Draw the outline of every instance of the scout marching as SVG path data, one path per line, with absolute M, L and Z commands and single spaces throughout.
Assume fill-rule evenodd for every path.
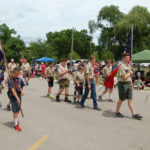
M 8 86 L 8 93 L 9 102 L 7 106 L 8 110 L 12 109 L 14 122 L 14 129 L 18 131 L 22 130 L 19 123 L 18 118 L 19 113 L 21 109 L 22 96 L 24 96 L 24 87 L 29 85 L 31 74 L 31 67 L 26 59 L 21 68 L 19 68 L 15 63 L 13 58 L 8 65 L 8 69 L 10 73 L 5 82 Z M 141 115 L 136 113 L 134 107 L 132 96 L 132 82 L 131 78 L 133 73 L 131 66 L 129 63 L 130 59 L 130 55 L 127 53 L 122 54 L 122 62 L 113 73 L 114 75 L 112 75 L 111 66 L 111 60 L 107 60 L 106 65 L 102 70 L 104 78 L 104 82 L 109 84 L 110 78 L 112 81 L 116 72 L 118 73 L 118 87 L 119 99 L 117 103 L 115 115 L 118 117 L 125 117 L 120 111 L 121 106 L 123 102 L 127 99 L 129 108 L 134 119 L 142 119 Z M 78 106 L 84 109 L 84 104 L 88 96 L 91 90 L 93 102 L 93 109 L 100 111 L 102 110 L 99 107 L 97 101 L 96 84 L 99 84 L 99 79 L 96 77 L 100 75 L 100 69 L 95 66 L 96 60 L 94 56 L 92 55 L 89 60 L 86 67 L 82 61 L 77 68 L 77 72 L 73 70 L 73 79 L 75 87 L 74 92 L 74 103 L 79 105 Z M 69 94 L 70 76 L 69 71 L 67 67 L 67 60 L 62 58 L 61 63 L 57 69 L 58 76 L 58 80 L 59 88 L 55 99 L 57 102 L 61 102 L 60 97 L 63 92 L 65 92 L 65 97 L 64 101 L 68 103 L 73 102 L 68 98 Z M 52 94 L 52 89 L 54 85 L 55 73 L 54 67 L 54 63 L 50 62 L 46 69 L 41 71 L 40 79 L 46 78 L 48 85 L 48 90 L 47 95 L 50 99 L 54 99 L 54 96 Z M 104 94 L 109 92 L 109 96 L 108 100 L 112 102 L 113 100 L 112 94 L 113 90 L 113 86 L 114 82 L 111 82 L 111 87 L 104 83 L 105 90 L 101 93 L 99 97 L 101 101 Z M 0 71 L 0 87 L 2 87 L 2 83 L 4 79 L 4 72 Z M 36 64 L 35 68 L 37 69 L 39 66 Z M 85 85 L 85 90 L 83 89 Z M 37 70 L 35 73 L 37 74 Z M 3 76 L 1 75 L 3 72 Z M 23 80 L 24 77 L 24 82 Z

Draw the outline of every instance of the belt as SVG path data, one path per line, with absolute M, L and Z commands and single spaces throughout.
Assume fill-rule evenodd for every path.
M 90 78 L 91 81 L 95 79 L 91 78 Z
M 126 84 L 132 83 L 130 81 L 128 82 L 123 82 L 119 81 L 119 83 Z

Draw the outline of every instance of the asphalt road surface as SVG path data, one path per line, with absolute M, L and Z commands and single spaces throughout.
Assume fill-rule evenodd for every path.
M 23 130 L 22 132 L 16 132 L 13 128 L 13 123 L 12 112 L 6 110 L 6 106 L 8 102 L 7 93 L 7 87 L 6 86 L 1 96 L 0 94 L 0 102 L 2 103 L 2 107 L 0 109 L 0 150 L 69 150 L 150 150 L 150 91 L 134 91 L 134 99 L 136 111 L 145 117 L 141 121 L 132 119 L 131 115 L 126 102 L 125 101 L 123 105 L 121 111 L 126 117 L 122 119 L 115 117 L 114 113 L 118 96 L 117 89 L 115 89 L 113 95 L 115 102 L 110 102 L 106 101 L 102 102 L 97 102 L 102 111 L 97 111 L 92 109 L 93 107 L 92 100 L 88 98 L 84 105 L 86 106 L 83 110 L 72 103 L 70 104 L 64 102 L 64 95 L 61 96 L 62 102 L 58 103 L 54 100 L 52 100 L 46 97 L 47 91 L 47 85 L 46 80 L 32 79 L 29 86 L 25 88 L 25 95 L 23 99 L 22 107 L 24 112 L 25 117 L 23 119 L 20 114 L 19 117 L 20 123 Z M 73 84 L 71 84 L 70 89 L 70 94 L 69 99 L 73 101 Z M 58 84 L 55 83 L 53 90 L 53 94 L 56 95 L 58 88 Z M 97 87 L 97 91 L 101 88 Z M 108 98 L 107 94 L 104 98 Z M 99 91 L 97 95 L 101 94 Z

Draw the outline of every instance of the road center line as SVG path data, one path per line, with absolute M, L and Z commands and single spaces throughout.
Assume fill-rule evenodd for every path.
M 29 150 L 35 150 L 43 143 L 51 136 L 48 134 L 47 134 L 44 136 L 31 147 L 30 146 Z

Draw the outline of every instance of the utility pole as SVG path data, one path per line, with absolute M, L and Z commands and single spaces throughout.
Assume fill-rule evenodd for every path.
M 71 54 L 70 67 L 71 72 L 72 70 L 72 60 L 73 54 L 74 42 L 74 30 L 76 29 L 72 28 L 72 37 L 71 50 Z
M 92 55 L 93 54 L 92 51 L 92 41 L 90 41 L 90 54 Z

